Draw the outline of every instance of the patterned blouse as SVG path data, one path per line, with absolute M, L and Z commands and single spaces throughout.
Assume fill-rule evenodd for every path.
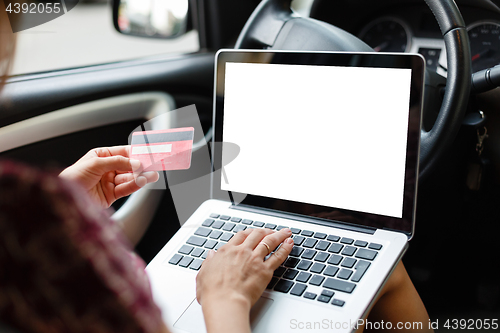
M 91 202 L 85 192 L 76 185 L 53 175 L 22 165 L 3 160 L 0 164 L 0 322 L 24 332 L 158 332 L 162 324 L 161 313 L 153 301 L 144 263 L 131 250 L 120 229 L 101 208 Z

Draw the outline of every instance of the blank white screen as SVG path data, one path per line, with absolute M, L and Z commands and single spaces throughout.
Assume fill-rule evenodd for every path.
M 240 153 L 235 160 L 224 167 L 227 181 L 221 178 L 221 188 L 225 190 L 401 218 L 402 214 L 411 75 L 411 69 L 400 69 L 236 63 L 226 63 L 223 129 L 223 141 L 237 144 L 240 148 Z

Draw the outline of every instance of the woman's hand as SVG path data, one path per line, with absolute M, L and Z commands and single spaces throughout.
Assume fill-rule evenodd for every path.
M 157 181 L 159 177 L 158 173 L 154 171 L 137 174 L 141 167 L 140 161 L 129 159 L 129 152 L 130 146 L 118 146 L 112 147 L 92 149 L 74 164 L 62 171 L 59 176 L 77 182 L 87 190 L 90 196 L 104 208 L 108 208 L 113 202 L 122 197 L 129 195 L 149 183 Z
M 210 251 L 197 276 L 197 298 L 202 307 L 208 332 L 242 332 L 250 329 L 249 322 L 249 315 L 250 309 L 257 301 L 270 281 L 274 271 L 287 257 L 293 246 L 293 241 L 290 237 L 293 233 L 288 229 L 283 229 L 277 232 L 266 229 L 250 229 L 238 233 L 225 245 L 220 248 L 217 253 Z M 265 257 L 281 244 L 280 248 L 264 261 Z

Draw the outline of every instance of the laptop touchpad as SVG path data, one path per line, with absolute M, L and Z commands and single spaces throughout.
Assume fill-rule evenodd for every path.
M 174 324 L 174 327 L 184 330 L 191 333 L 206 333 L 206 329 L 203 316 L 201 305 L 194 299 L 189 306 Z M 273 303 L 272 299 L 264 297 L 261 297 L 257 302 L 252 308 L 250 314 L 251 328 L 253 330 Z

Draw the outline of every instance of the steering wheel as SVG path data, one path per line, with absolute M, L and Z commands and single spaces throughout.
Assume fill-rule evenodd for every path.
M 438 160 L 451 145 L 457 134 L 465 114 L 470 92 L 471 80 L 471 60 L 468 36 L 464 21 L 457 6 L 453 0 L 425 0 L 433 13 L 440 27 L 446 46 L 448 70 L 445 92 L 439 113 L 431 131 L 421 130 L 420 165 L 420 180 L 427 177 Z M 236 43 L 235 48 L 248 49 L 305 50 L 318 51 L 332 51 L 375 52 L 369 46 L 353 35 L 339 28 L 324 22 L 313 19 L 298 16 L 290 8 L 291 0 L 263 0 L 254 11 L 246 23 Z

